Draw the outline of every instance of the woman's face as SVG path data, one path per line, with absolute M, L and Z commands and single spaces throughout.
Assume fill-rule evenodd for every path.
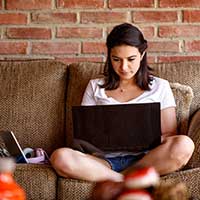
M 126 45 L 119 45 L 121 46 L 116 46 L 111 49 L 110 57 L 113 68 L 120 78 L 120 80 L 128 80 L 133 78 L 137 72 L 140 66 L 140 62 L 142 58 L 142 57 L 137 47 Z

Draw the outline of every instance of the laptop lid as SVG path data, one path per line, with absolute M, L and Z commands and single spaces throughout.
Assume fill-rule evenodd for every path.
M 12 131 L 0 131 L 0 137 L 3 141 L 5 145 L 6 149 L 13 158 L 15 158 L 17 164 L 18 163 L 28 163 L 28 161 L 25 155 L 14 134 Z
M 136 152 L 154 148 L 161 143 L 161 134 L 160 111 L 160 103 L 144 103 L 142 104 L 131 104 L 109 105 L 82 106 L 73 106 L 72 109 L 73 124 L 74 138 L 80 139 L 84 140 L 105 151 L 121 151 L 126 150 Z

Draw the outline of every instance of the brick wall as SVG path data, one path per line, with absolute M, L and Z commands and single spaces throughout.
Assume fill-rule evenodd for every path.
M 168 62 L 182 60 L 200 60 L 200 0 L 0 0 L 0 59 L 33 59 L 44 58 L 57 59 L 66 63 L 80 61 L 105 61 L 106 48 L 104 44 L 107 34 L 114 25 L 124 22 L 129 22 L 133 23 L 141 29 L 149 42 L 149 62 Z

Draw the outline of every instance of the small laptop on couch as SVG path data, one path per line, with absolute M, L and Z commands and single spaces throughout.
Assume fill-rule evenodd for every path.
M 18 163 L 28 163 L 28 160 L 25 155 L 14 134 L 12 131 L 7 131 L 9 130 L 3 131 L 5 130 L 1 131 L 0 132 L 0 137 L 4 143 L 6 148 L 6 149 L 10 155 L 11 157 L 15 158 L 17 164 Z

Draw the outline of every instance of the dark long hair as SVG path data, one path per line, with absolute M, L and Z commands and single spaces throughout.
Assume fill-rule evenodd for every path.
M 119 77 L 113 68 L 110 57 L 111 49 L 116 46 L 125 45 L 133 46 L 137 48 L 142 56 L 143 52 L 145 54 L 144 55 L 140 63 L 140 67 L 135 75 L 135 80 L 137 85 L 143 90 L 150 90 L 149 84 L 151 84 L 152 79 L 151 72 L 149 71 L 153 70 L 148 66 L 147 61 L 147 54 L 145 50 L 147 49 L 147 41 L 145 40 L 143 35 L 140 30 L 136 27 L 128 23 L 124 23 L 119 25 L 115 26 L 108 36 L 107 39 L 106 43 L 107 49 L 107 59 L 106 61 L 104 70 L 105 82 L 101 87 L 106 88 L 104 89 L 109 90 L 116 89 L 119 85 Z

